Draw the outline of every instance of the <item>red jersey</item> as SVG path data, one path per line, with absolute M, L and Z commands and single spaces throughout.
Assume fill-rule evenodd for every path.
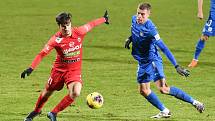
M 90 22 L 82 26 L 78 27 L 72 27 L 72 35 L 68 37 L 63 37 L 61 32 L 60 31 L 53 35 L 45 46 L 40 53 L 36 56 L 31 65 L 31 68 L 35 69 L 37 65 L 41 62 L 42 59 L 54 49 L 56 50 L 57 54 L 56 59 L 52 67 L 59 71 L 63 71 L 64 72 L 70 70 L 79 70 L 81 69 L 82 59 L 82 43 L 85 36 L 87 32 L 89 32 L 92 28 L 105 22 L 105 18 L 102 17 L 102 18 L 97 19 Z

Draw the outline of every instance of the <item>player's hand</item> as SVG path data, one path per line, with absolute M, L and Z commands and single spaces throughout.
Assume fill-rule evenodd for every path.
M 21 78 L 25 78 L 26 74 L 28 76 L 32 73 L 33 69 L 30 67 L 28 68 L 21 73 Z
M 182 67 L 178 65 L 175 66 L 175 67 L 177 71 L 177 73 L 178 73 L 183 76 L 188 77 L 190 75 L 189 70 L 185 69 Z
M 129 46 L 132 41 L 132 37 L 131 36 L 125 40 L 125 46 L 124 44 L 125 48 L 130 49 L 130 46 Z
M 201 21 L 203 18 L 203 12 L 198 12 L 197 16 Z
M 104 16 L 103 17 L 105 18 L 106 22 L 104 23 L 109 24 L 109 16 L 107 11 L 106 9 Z

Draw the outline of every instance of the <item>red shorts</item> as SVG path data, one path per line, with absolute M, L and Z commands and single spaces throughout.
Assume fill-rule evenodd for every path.
M 58 91 L 62 89 L 65 83 L 68 86 L 69 83 L 74 82 L 81 82 L 82 84 L 81 75 L 81 71 L 79 70 L 66 71 L 66 72 L 57 71 L 56 69 L 52 69 L 51 72 L 51 74 L 46 84 L 46 89 L 50 91 L 58 90 L 56 91 Z

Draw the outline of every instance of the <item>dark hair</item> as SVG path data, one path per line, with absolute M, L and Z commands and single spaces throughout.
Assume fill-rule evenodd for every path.
M 68 20 L 71 20 L 72 14 L 66 12 L 63 12 L 59 13 L 56 17 L 56 21 L 58 25 L 61 25 L 67 23 Z
M 148 3 L 140 3 L 138 6 L 139 9 L 142 10 L 146 10 L 144 9 L 150 10 L 151 9 L 151 5 Z

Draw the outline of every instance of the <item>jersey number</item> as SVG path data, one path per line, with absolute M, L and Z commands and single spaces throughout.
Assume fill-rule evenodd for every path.
M 206 24 L 207 26 L 211 26 L 212 22 L 212 20 L 208 20 Z

